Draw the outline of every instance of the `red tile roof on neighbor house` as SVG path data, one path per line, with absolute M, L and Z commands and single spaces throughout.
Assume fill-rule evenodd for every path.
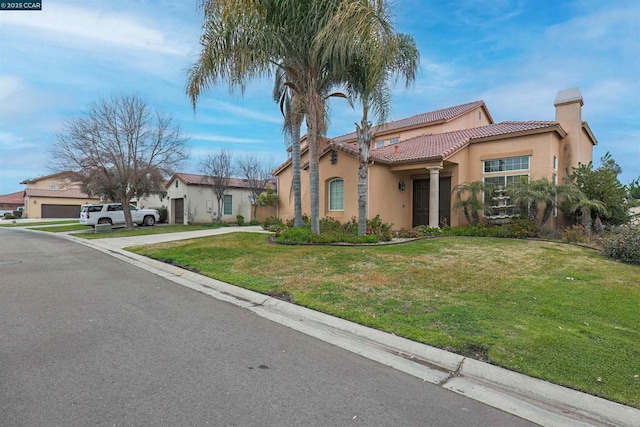
M 32 197 L 39 197 L 62 198 L 69 198 L 88 199 L 92 198 L 90 196 L 84 193 L 78 188 L 74 188 L 59 190 L 37 189 L 31 189 L 27 188 L 24 192 L 25 196 Z
M 416 115 L 403 119 L 372 127 L 373 136 L 382 133 L 387 133 L 396 130 L 405 129 L 445 122 L 452 120 L 479 107 L 483 107 L 490 121 L 493 121 L 485 105 L 484 101 L 475 101 L 472 102 Z M 350 133 L 333 138 L 333 141 L 343 142 L 356 139 L 356 135 L 355 131 Z
M 24 204 L 24 191 L 20 191 L 18 192 L 2 195 L 0 195 L 0 205 L 18 205 L 20 206 Z
M 167 182 L 166 187 L 169 187 L 175 179 L 179 179 L 183 182 L 188 185 L 197 185 L 210 186 L 212 185 L 212 181 L 210 177 L 204 175 L 184 173 L 175 173 Z M 246 179 L 230 178 L 229 186 L 235 188 L 250 188 L 250 184 Z M 275 188 L 275 180 L 269 180 L 269 184 L 270 184 L 272 188 Z
M 46 179 L 57 178 L 64 179 L 68 179 L 73 181 L 77 179 L 77 173 L 72 171 L 64 171 L 40 177 L 32 179 L 23 180 L 20 184 L 33 184 Z
M 468 144 L 488 139 L 495 139 L 501 137 L 510 137 L 529 133 L 556 131 L 562 136 L 567 135 L 557 122 L 545 121 L 529 121 L 527 122 L 502 122 L 480 127 L 462 130 L 439 134 L 423 135 L 376 149 L 371 149 L 370 156 L 372 160 L 388 164 L 400 162 L 406 162 L 435 159 L 444 159 L 453 154 Z M 334 142 L 330 143 L 330 148 L 334 148 L 354 155 L 358 154 L 357 146 L 352 143 Z

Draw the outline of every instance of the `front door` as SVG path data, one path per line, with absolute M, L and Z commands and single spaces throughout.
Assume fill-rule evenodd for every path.
M 180 198 L 182 199 L 174 199 L 174 210 L 175 208 L 174 222 L 177 224 L 183 224 L 184 222 L 184 199 Z
M 422 225 L 429 225 L 429 203 L 430 179 L 419 179 L 413 181 L 413 226 Z M 450 225 L 451 186 L 451 177 L 440 177 L 439 182 L 439 226 L 446 225 Z

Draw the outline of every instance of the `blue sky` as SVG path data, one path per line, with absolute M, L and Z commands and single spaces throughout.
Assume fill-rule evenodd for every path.
M 222 147 L 231 149 L 237 157 L 248 151 L 279 165 L 286 157 L 281 116 L 277 105 L 271 101 L 272 81 L 265 79 L 251 82 L 244 96 L 229 93 L 227 86 L 216 87 L 202 97 L 195 114 L 185 93 L 187 70 L 197 60 L 202 19 L 195 0 L 178 1 L 126 0 L 99 1 L 42 0 L 42 11 L 0 11 L 0 195 L 21 190 L 20 181 L 51 173 L 52 160 L 48 152 L 65 119 L 82 114 L 88 104 L 98 98 L 121 94 L 139 94 L 150 106 L 171 114 L 190 138 L 191 156 L 181 171 L 198 173 L 199 158 Z M 558 90 L 578 86 L 584 98 L 583 119 L 588 122 L 599 143 L 594 152 L 594 163 L 608 150 L 623 169 L 621 180 L 625 184 L 640 176 L 640 2 L 636 0 L 485 0 L 398 0 L 393 4 L 398 30 L 415 36 L 421 55 L 421 67 L 415 84 L 408 90 L 398 86 L 392 103 L 391 120 L 471 101 L 484 99 L 495 121 L 516 120 L 554 120 L 553 101 Z M 353 131 L 359 113 L 350 109 L 342 99 L 332 101 L 329 137 Z

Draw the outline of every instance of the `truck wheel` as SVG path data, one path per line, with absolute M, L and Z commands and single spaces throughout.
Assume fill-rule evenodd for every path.
M 98 224 L 112 224 L 112 223 L 111 219 L 107 218 L 102 218 L 98 220 Z
M 155 218 L 152 216 L 146 216 L 145 218 L 144 216 L 143 225 L 146 226 L 153 226 L 155 222 Z

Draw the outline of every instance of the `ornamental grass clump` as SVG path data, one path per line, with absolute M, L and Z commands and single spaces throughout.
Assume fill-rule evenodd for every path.
M 602 239 L 603 254 L 607 257 L 631 264 L 640 265 L 640 226 L 620 226 L 610 236 Z

